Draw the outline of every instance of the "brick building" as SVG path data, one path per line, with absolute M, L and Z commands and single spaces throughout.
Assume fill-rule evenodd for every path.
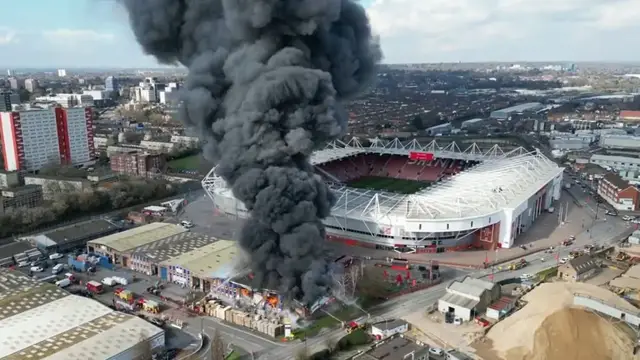
M 606 201 L 617 210 L 624 211 L 637 211 L 640 207 L 640 191 L 635 187 L 615 173 L 607 173 L 598 184 L 598 194 Z
M 135 152 L 131 152 L 129 153 L 118 153 L 111 156 L 110 161 L 112 171 L 129 175 L 144 177 L 149 177 L 159 173 L 163 173 L 166 168 L 166 158 L 164 154 L 155 154 Z

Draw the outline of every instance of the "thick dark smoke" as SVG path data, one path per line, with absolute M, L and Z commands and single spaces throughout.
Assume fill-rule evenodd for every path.
M 190 69 L 183 96 L 182 119 L 186 125 L 198 129 L 202 138 L 206 140 L 205 156 L 217 164 L 217 173 L 227 181 L 236 196 L 250 212 L 239 239 L 240 244 L 250 255 L 255 285 L 280 291 L 290 298 L 310 303 L 327 293 L 330 282 L 330 267 L 324 256 L 324 227 L 321 220 L 329 215 L 334 199 L 326 186 L 314 172 L 308 160 L 312 151 L 345 133 L 347 117 L 340 102 L 357 94 L 370 84 L 381 56 L 378 44 L 374 41 L 365 11 L 360 5 L 350 0 L 119 0 L 127 9 L 133 31 L 143 49 L 164 64 L 181 63 Z

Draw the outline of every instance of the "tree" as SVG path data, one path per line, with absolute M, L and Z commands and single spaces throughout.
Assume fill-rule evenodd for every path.
M 418 130 L 422 130 L 424 129 L 424 125 L 422 119 L 423 118 L 419 115 L 416 115 L 412 120 L 412 125 Z
M 211 339 L 210 346 L 211 360 L 224 360 L 226 356 L 226 353 L 223 341 L 218 331 L 215 330 Z
M 301 349 L 303 350 L 298 351 L 295 356 L 295 360 L 309 360 L 309 356 L 307 350 L 305 349 Z
M 357 291 L 360 296 L 364 296 L 375 299 L 379 298 L 386 297 L 388 293 L 388 289 L 384 281 L 381 276 L 374 271 L 364 268 L 364 269 L 357 284 Z

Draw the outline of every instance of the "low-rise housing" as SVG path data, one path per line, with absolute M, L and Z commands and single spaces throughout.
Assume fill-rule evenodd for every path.
M 74 191 L 86 191 L 92 189 L 92 183 L 88 179 L 76 178 L 68 178 L 55 176 L 35 175 L 27 175 L 23 177 L 25 185 L 37 185 L 41 187 L 43 196 L 46 200 L 52 199 L 55 194 L 65 191 L 73 192 Z
M 148 140 L 144 140 L 140 142 L 140 146 L 145 149 L 149 150 L 162 152 L 164 153 L 168 153 L 178 148 L 177 143 L 158 141 Z
M 145 152 L 132 152 L 130 153 L 119 153 L 111 155 L 110 162 L 111 170 L 115 172 L 135 176 L 146 177 L 150 177 L 164 172 L 167 166 L 166 155 L 162 153 L 153 154 Z
M 569 282 L 578 282 L 586 280 L 596 275 L 599 270 L 599 265 L 595 259 L 588 255 L 585 255 L 572 259 L 558 267 L 558 277 Z

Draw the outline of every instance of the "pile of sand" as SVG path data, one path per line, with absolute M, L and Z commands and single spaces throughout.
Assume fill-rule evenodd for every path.
M 602 300 L 610 304 L 636 312 L 639 310 L 609 291 L 593 285 L 578 283 L 574 284 L 557 282 L 543 284 L 523 297 L 528 303 L 524 308 L 495 325 L 486 336 L 492 341 L 493 350 L 502 358 L 508 360 L 530 360 L 579 359 L 588 360 L 621 359 L 630 358 L 634 340 L 631 333 L 623 326 L 617 325 L 588 310 L 571 308 L 574 293 L 583 293 Z

